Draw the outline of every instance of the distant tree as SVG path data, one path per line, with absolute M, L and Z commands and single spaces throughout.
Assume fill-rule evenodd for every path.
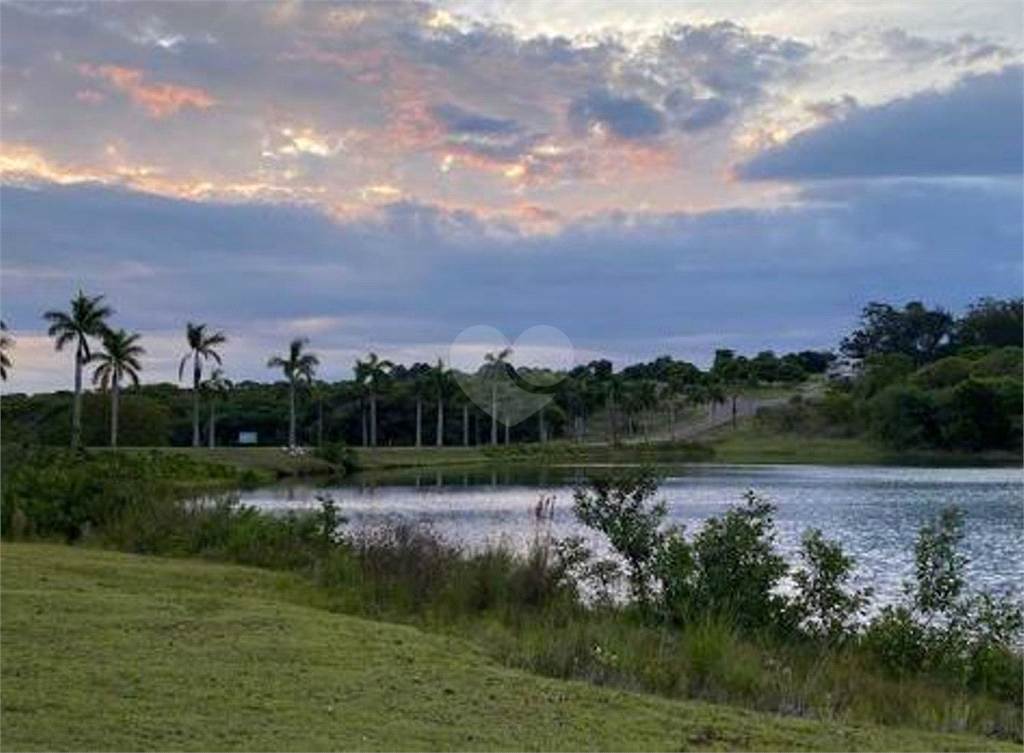
M 804 371 L 809 374 L 818 374 L 825 373 L 832 362 L 836 360 L 835 354 L 829 351 L 819 351 L 805 350 L 795 354 L 795 355 Z
M 201 390 L 207 395 L 209 404 L 208 435 L 208 447 L 213 450 L 216 446 L 216 435 L 217 403 L 228 400 L 234 383 L 225 377 L 222 369 L 215 368 L 207 379 L 200 384 Z
M 88 338 L 101 338 L 108 330 L 106 319 L 114 313 L 113 309 L 103 304 L 104 295 L 89 297 L 80 290 L 72 300 L 70 312 L 51 310 L 44 313 L 43 318 L 50 323 L 47 333 L 50 337 L 54 337 L 56 350 L 61 351 L 65 345 L 75 342 L 74 398 L 73 402 L 71 442 L 72 448 L 81 446 L 82 369 L 92 356 Z
M 443 360 L 439 358 L 436 365 L 430 370 L 429 379 L 437 400 L 437 419 L 435 439 L 436 446 L 441 447 L 444 443 L 444 433 L 445 403 L 446 397 L 451 387 L 451 370 L 445 367 Z
M 936 419 L 936 402 L 933 394 L 905 382 L 899 382 L 890 385 L 873 397 L 868 403 L 870 427 L 874 434 L 884 443 L 898 449 L 936 444 L 939 434 Z
M 375 353 L 371 352 L 365 361 L 357 361 L 356 368 L 356 376 L 358 381 L 368 389 L 370 408 L 370 446 L 377 446 L 377 401 L 378 393 L 389 373 L 395 367 L 391 361 L 380 359 Z
M 296 386 L 299 381 L 311 382 L 319 361 L 315 354 L 303 352 L 309 340 L 302 338 L 297 338 L 291 341 L 287 357 L 273 356 L 267 362 L 267 368 L 280 368 L 289 383 L 289 447 L 296 447 Z
M 99 385 L 102 390 L 110 389 L 111 399 L 111 424 L 110 443 L 112 447 L 116 447 L 118 442 L 119 395 L 121 379 L 128 377 L 136 387 L 139 382 L 138 373 L 141 369 L 138 359 L 146 351 L 136 343 L 140 337 L 139 333 L 129 334 L 123 329 L 105 332 L 102 341 L 104 350 L 90 354 L 89 361 L 98 364 L 93 375 L 93 383 Z
M 1011 444 L 1011 419 L 1003 408 L 1004 402 L 1002 397 L 994 386 L 972 379 L 968 379 L 939 394 L 937 414 L 937 421 L 943 444 L 949 448 L 973 451 L 1006 447 Z
M 901 311 L 888 304 L 872 302 L 863 309 L 861 319 L 862 327 L 843 340 L 840 349 L 847 357 L 860 359 L 894 353 L 903 353 L 911 357 L 917 365 L 921 365 L 941 356 L 953 333 L 954 321 L 951 315 L 941 308 L 929 310 L 919 302 L 908 303 Z
M 7 381 L 7 371 L 13 366 L 9 354 L 9 350 L 13 347 L 14 341 L 8 335 L 0 334 L 0 379 Z M 7 325 L 0 319 L 0 333 L 7 331 Z
M 213 359 L 219 366 L 222 362 L 219 353 L 215 350 L 216 346 L 226 343 L 226 338 L 223 332 L 207 333 L 205 324 L 195 324 L 188 322 L 186 328 L 186 337 L 189 349 L 182 358 L 179 365 L 179 381 L 181 380 L 186 365 L 191 358 L 193 369 L 193 382 L 192 386 L 193 398 L 192 422 L 193 426 L 193 447 L 200 447 L 200 413 L 199 408 L 200 386 L 202 374 L 202 363 L 207 359 Z
M 990 298 L 982 298 L 970 306 L 966 314 L 956 322 L 952 340 L 958 348 L 974 346 L 987 346 L 996 348 L 1008 346 L 1021 346 L 1024 342 L 1024 298 L 1001 300 Z
M 505 373 L 505 365 L 512 353 L 512 348 L 505 348 L 498 352 L 485 354 L 485 363 L 481 370 L 484 377 L 490 384 L 491 402 L 491 445 L 497 445 L 498 388 Z M 508 427 L 506 421 L 506 444 L 508 437 Z
M 750 362 L 744 356 L 736 356 L 733 350 L 729 349 L 716 350 L 711 372 L 713 379 L 719 383 L 720 389 L 726 393 L 731 400 L 731 412 L 733 429 L 737 424 L 737 398 L 743 384 L 747 383 L 751 376 Z

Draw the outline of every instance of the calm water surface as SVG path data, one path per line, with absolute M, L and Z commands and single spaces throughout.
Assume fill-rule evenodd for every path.
M 803 531 L 817 527 L 858 559 L 858 583 L 875 586 L 880 603 L 898 598 L 902 581 L 911 574 L 913 544 L 919 527 L 946 506 L 955 504 L 965 511 L 966 544 L 972 586 L 1011 591 L 1021 598 L 1024 588 L 1024 470 L 1010 468 L 960 469 L 700 464 L 660 468 L 664 476 L 658 495 L 668 503 L 670 520 L 694 532 L 704 520 L 742 502 L 742 493 L 751 489 L 775 504 L 780 550 L 794 557 Z M 267 509 L 303 509 L 319 507 L 318 494 L 330 493 L 352 525 L 370 525 L 398 517 L 428 522 L 447 538 L 472 547 L 501 541 L 523 550 L 538 532 L 533 510 L 541 494 L 555 496 L 554 535 L 584 534 L 600 549 L 600 539 L 577 526 L 571 511 L 573 486 L 599 470 L 594 468 L 526 468 L 518 467 L 413 472 L 378 483 L 355 477 L 340 485 L 325 487 L 296 486 L 268 488 L 242 493 L 242 502 Z

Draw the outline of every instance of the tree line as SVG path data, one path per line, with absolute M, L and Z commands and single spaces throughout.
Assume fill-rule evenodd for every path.
M 859 328 L 842 340 L 840 351 L 851 366 L 843 379 L 834 380 L 820 402 L 791 405 L 761 417 L 779 429 L 811 433 L 865 435 L 895 450 L 922 448 L 973 452 L 987 450 L 1020 450 L 1024 409 L 1024 350 L 1024 299 L 982 298 L 971 305 L 959 319 L 940 308 L 931 309 L 917 301 L 900 308 L 882 303 L 872 303 L 864 308 Z
M 58 351 L 73 349 L 73 387 L 69 415 L 67 393 L 4 396 L 4 440 L 66 444 L 68 427 L 72 446 L 107 444 L 215 446 L 237 442 L 240 432 L 255 432 L 260 444 L 321 444 L 339 442 L 352 445 L 474 445 L 595 436 L 589 421 L 599 415 L 604 435 L 615 441 L 650 430 L 658 415 L 671 427 L 686 410 L 724 404 L 746 386 L 767 383 L 796 383 L 824 370 L 833 358 L 829 352 L 807 351 L 779 356 L 767 350 L 751 358 L 721 348 L 709 370 L 666 356 L 615 371 L 610 360 L 595 360 L 564 373 L 525 368 L 515 371 L 535 384 L 553 385 L 553 399 L 522 424 L 508 420 L 522 395 L 507 377 L 512 350 L 489 353 L 477 371 L 469 374 L 453 370 L 440 359 L 435 363 L 396 364 L 372 353 L 354 364 L 354 378 L 330 383 L 315 378 L 320 361 L 303 337 L 291 341 L 287 354 L 270 357 L 267 367 L 282 370 L 283 384 L 228 380 L 220 352 L 228 336 L 191 321 L 185 327 L 185 349 L 178 366 L 179 383 L 191 372 L 190 389 L 184 390 L 173 384 L 141 384 L 142 336 L 109 325 L 114 312 L 102 295 L 90 296 L 79 290 L 67 311 L 49 310 L 43 316 Z M 460 386 L 477 385 L 486 398 L 474 403 Z M 9 338 L 3 337 L 3 378 L 11 367 Z M 91 366 L 94 392 L 85 390 L 82 379 Z
M 266 366 L 282 372 L 283 381 L 269 383 L 228 380 L 220 352 L 228 336 L 203 324 L 187 323 L 178 381 L 191 371 L 190 386 L 139 383 L 143 350 L 139 335 L 108 325 L 114 313 L 103 297 L 78 292 L 67 311 L 48 311 L 43 315 L 57 350 L 73 347 L 74 389 L 69 402 L 67 393 L 5 396 L 2 419 L 5 440 L 65 445 L 69 428 L 72 445 L 217 445 L 238 443 L 241 432 L 254 432 L 262 445 L 474 445 L 545 441 L 556 438 L 618 442 L 628 437 L 673 439 L 680 417 L 729 405 L 735 417 L 737 395 L 759 385 L 794 384 L 836 368 L 837 356 L 830 351 L 807 350 L 778 356 L 770 349 L 749 357 L 722 347 L 707 370 L 666 355 L 616 370 L 608 359 L 597 359 L 566 372 L 518 368 L 534 384 L 551 384 L 552 400 L 523 422 L 505 421 L 523 395 L 507 377 L 512 350 L 490 353 L 474 373 L 457 372 L 442 361 L 399 365 L 372 353 L 354 364 L 352 379 L 327 382 L 316 378 L 320 360 L 303 337 L 292 340 L 286 353 L 270 357 Z M 815 413 L 843 431 L 866 430 L 889 444 L 979 448 L 1013 446 L 1019 434 L 1020 368 L 1014 357 L 1022 342 L 1021 301 L 984 298 L 972 305 L 961 319 L 914 301 L 901 308 L 874 302 L 863 309 L 860 327 L 841 341 L 839 351 L 849 368 L 833 381 Z M 9 337 L 2 337 L 2 377 L 11 367 Z M 90 366 L 96 393 L 83 390 L 83 373 Z

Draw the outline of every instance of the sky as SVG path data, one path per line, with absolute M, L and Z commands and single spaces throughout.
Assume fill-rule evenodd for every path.
M 471 326 L 495 327 L 511 341 L 538 324 L 564 332 L 577 362 L 609 357 L 618 365 L 667 354 L 706 366 L 719 346 L 747 353 L 835 348 L 869 301 L 920 301 L 959 313 L 980 296 L 1018 297 L 1024 287 L 1024 90 L 1022 6 L 1005 0 L 895 2 L 517 0 L 438 0 L 434 2 L 3 2 L 0 16 L 0 310 L 16 343 L 6 393 L 68 388 L 73 358 L 46 337 L 42 311 L 67 308 L 77 290 L 103 295 L 116 312 L 110 325 L 142 333 L 145 381 L 175 381 L 189 320 L 226 332 L 225 369 L 230 379 L 272 379 L 265 360 L 302 336 L 321 357 L 321 379 L 349 378 L 354 361 L 371 351 L 398 362 L 435 361 Z M 564 348 L 522 341 L 514 359 L 519 364 L 565 363 Z

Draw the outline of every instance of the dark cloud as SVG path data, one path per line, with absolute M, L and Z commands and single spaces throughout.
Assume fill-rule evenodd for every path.
M 855 109 L 846 118 L 799 133 L 784 144 L 771 148 L 739 167 L 739 176 L 748 179 L 823 179 L 861 177 L 924 176 L 981 176 L 1020 175 L 1024 166 L 1024 67 L 1011 65 L 996 73 L 965 76 L 949 91 L 928 91 L 878 106 Z
M 701 131 L 719 125 L 732 113 L 733 107 L 727 100 L 720 97 L 695 98 L 688 93 L 681 90 L 675 90 L 668 95 L 665 100 L 665 108 L 671 114 L 673 123 L 676 127 L 685 132 Z
M 663 113 L 640 98 L 625 96 L 617 96 L 605 91 L 596 91 L 574 101 L 569 108 L 568 117 L 570 125 L 577 134 L 585 134 L 593 124 L 605 125 L 615 136 L 626 139 L 645 139 L 661 135 L 665 129 L 665 118 Z
M 471 215 L 408 202 L 392 205 L 377 219 L 339 224 L 307 209 L 266 206 L 235 206 L 177 201 L 96 187 L 3 188 L 0 238 L 4 251 L 3 316 L 16 330 L 41 330 L 40 312 L 65 301 L 78 286 L 108 294 L 125 325 L 141 330 L 176 329 L 186 320 L 214 321 L 240 338 L 275 332 L 275 322 L 322 317 L 338 319 L 337 327 L 315 333 L 318 347 L 361 348 L 369 341 L 391 348 L 450 341 L 466 326 L 489 323 L 512 335 L 541 322 L 561 328 L 576 345 L 630 357 L 666 351 L 703 359 L 722 344 L 748 350 L 834 346 L 868 300 L 906 301 L 914 298 L 959 309 L 980 295 L 1020 295 L 1023 187 L 1006 181 L 950 183 L 898 181 L 881 184 L 833 182 L 805 192 L 806 205 L 768 210 L 728 210 L 696 215 L 608 215 L 571 224 L 554 235 L 524 236 Z M 698 353 L 673 344 L 697 338 L 703 342 Z M 262 377 L 262 361 L 254 357 L 251 376 Z
M 523 128 L 515 121 L 510 119 L 496 118 L 480 114 L 449 103 L 432 106 L 431 111 L 434 118 L 442 124 L 450 133 L 472 135 L 504 135 L 519 132 Z

